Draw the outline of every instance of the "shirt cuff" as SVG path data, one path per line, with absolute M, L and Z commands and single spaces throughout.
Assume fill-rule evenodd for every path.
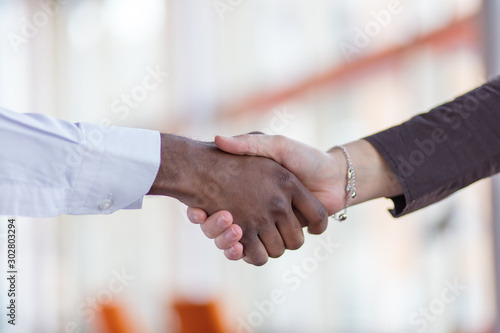
M 69 205 L 66 213 L 72 215 L 109 214 L 121 209 L 138 209 L 142 207 L 142 200 L 151 188 L 159 170 L 161 155 L 161 141 L 159 132 L 150 130 L 114 127 L 105 128 L 91 124 L 77 124 L 83 131 L 83 142 L 81 146 L 84 152 L 77 174 L 74 189 L 68 201 Z

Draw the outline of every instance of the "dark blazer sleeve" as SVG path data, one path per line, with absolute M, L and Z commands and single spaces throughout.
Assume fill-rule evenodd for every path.
M 478 180 L 500 172 L 500 76 L 488 83 L 452 101 L 436 108 L 427 113 L 418 115 L 399 125 L 365 138 L 380 152 L 396 175 L 402 186 L 404 195 L 392 198 L 396 207 L 391 212 L 396 218 L 427 206 L 440 200 Z

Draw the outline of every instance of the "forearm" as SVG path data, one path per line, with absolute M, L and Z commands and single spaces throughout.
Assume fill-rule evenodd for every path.
M 0 194 L 0 214 L 36 217 L 50 217 L 65 214 L 79 215 L 102 214 L 109 214 L 121 209 L 141 207 L 143 197 L 153 182 L 159 166 L 160 138 L 158 132 L 154 131 L 79 123 L 75 124 L 43 114 L 21 114 L 0 108 L 0 186 L 3 190 Z
M 394 216 L 399 217 L 439 201 L 478 180 L 500 172 L 500 138 L 499 134 L 500 122 L 500 77 L 481 87 L 436 108 L 429 112 L 417 116 L 404 123 L 368 137 L 365 139 L 372 143 L 384 158 L 396 175 L 402 187 L 404 195 L 392 198 L 395 203 Z
M 401 186 L 396 176 L 384 159 L 375 148 L 372 144 L 365 140 L 358 140 L 344 145 L 349 153 L 355 171 L 357 196 L 349 201 L 351 205 L 362 203 L 374 199 L 384 197 L 394 197 L 403 194 Z M 345 186 L 346 182 L 345 178 L 347 174 L 347 164 L 345 155 L 341 149 L 331 149 L 328 153 L 336 160 L 335 167 L 339 169 L 335 174 L 341 175 L 343 179 L 339 179 L 339 183 Z

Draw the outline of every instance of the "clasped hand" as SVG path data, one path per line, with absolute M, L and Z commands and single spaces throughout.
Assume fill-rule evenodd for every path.
M 191 221 L 201 225 L 201 229 L 207 237 L 215 239 L 216 246 L 224 251 L 227 258 L 231 260 L 238 260 L 242 258 L 247 262 L 258 265 L 266 263 L 268 257 L 275 258 L 282 255 L 285 249 L 298 249 L 303 243 L 302 227 L 309 226 L 309 233 L 319 234 L 326 229 L 327 215 L 341 210 L 345 197 L 344 184 L 346 171 L 343 163 L 336 161 L 335 156 L 282 136 L 245 135 L 234 138 L 217 136 L 214 142 L 220 150 L 236 155 L 262 156 L 241 160 L 244 168 L 248 169 L 244 179 L 235 179 L 236 183 L 228 187 L 229 192 L 224 194 L 224 198 L 230 198 L 225 203 L 223 211 L 208 210 L 199 205 L 189 203 L 188 216 Z M 234 210 L 229 208 L 233 199 L 238 201 Z M 227 154 L 220 153 L 219 158 L 223 161 Z M 312 199 L 313 194 L 319 202 Z
M 222 151 L 220 144 L 224 142 L 222 138 L 218 138 L 218 147 L 211 143 L 204 143 L 167 134 L 162 134 L 162 155 L 160 169 L 156 180 L 149 194 L 167 195 L 176 198 L 190 207 L 197 207 L 188 214 L 193 221 L 203 222 L 202 229 L 207 236 L 216 239 L 217 246 L 226 250 L 228 257 L 239 260 L 243 255 L 246 262 L 256 265 L 264 265 L 269 257 L 276 258 L 282 255 L 286 249 L 297 249 L 302 246 L 304 239 L 302 228 L 307 226 L 310 233 L 317 234 L 321 233 L 327 228 L 328 214 L 324 206 L 297 178 L 294 174 L 278 163 L 268 158 L 251 156 L 240 156 Z M 206 215 L 213 215 L 208 221 L 202 221 Z

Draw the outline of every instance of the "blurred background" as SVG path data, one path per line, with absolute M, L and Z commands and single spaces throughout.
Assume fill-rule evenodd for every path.
M 349 0 L 218 0 L 0 0 L 0 106 L 19 112 L 45 113 L 73 122 L 110 123 L 114 125 L 154 129 L 211 141 L 216 134 L 234 135 L 255 130 L 288 136 L 325 150 L 397 124 L 468 91 L 500 73 L 499 1 L 471 0 Z M 306 236 L 305 246 L 257 269 L 242 262 L 231 262 L 185 218 L 186 207 L 169 198 L 146 198 L 143 210 L 119 212 L 110 216 L 64 216 L 53 219 L 18 218 L 19 308 L 16 328 L 8 324 L 3 311 L 0 332 L 73 332 L 330 333 L 497 332 L 497 227 L 500 217 L 496 211 L 500 198 L 495 195 L 495 179 L 480 181 L 440 203 L 400 219 L 393 219 L 387 211 L 393 204 L 384 198 L 352 208 L 348 223 L 331 223 L 323 236 Z M 6 273 L 6 216 L 1 223 L 1 277 Z M 0 303 L 4 310 L 7 303 L 7 280 L 0 278 Z

